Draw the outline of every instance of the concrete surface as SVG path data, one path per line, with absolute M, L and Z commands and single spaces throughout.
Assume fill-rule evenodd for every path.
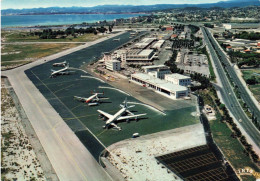
M 17 95 L 44 149 L 57 175 L 60 180 L 73 180 L 104 181 L 111 180 L 111 178 L 97 162 L 73 132 L 63 120 L 25 74 L 24 71 L 35 66 L 57 58 L 81 49 L 103 41 L 107 39 L 107 37 L 95 41 L 87 43 L 84 45 L 55 54 L 38 60 L 34 62 L 17 68 L 12 70 L 2 72 L 2 75 L 7 76 Z M 111 38 L 123 33 L 122 31 L 120 33 L 111 35 L 110 38 Z
M 142 181 L 144 180 L 155 181 L 162 180 L 166 181 L 173 180 L 181 180 L 173 172 L 169 172 L 162 164 L 158 164 L 155 157 L 182 150 L 206 144 L 206 140 L 202 124 L 201 123 L 193 125 L 161 132 L 143 136 L 133 139 L 124 140 L 116 143 L 108 147 L 110 154 L 107 158 L 112 164 L 113 166 L 119 170 L 126 180 Z

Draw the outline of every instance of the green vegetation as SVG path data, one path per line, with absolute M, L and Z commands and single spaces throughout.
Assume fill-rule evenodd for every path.
M 41 32 L 37 31 L 29 33 L 31 34 L 29 35 L 39 36 L 40 39 L 64 39 L 68 36 L 71 36 L 75 38 L 79 36 L 79 35 L 88 34 L 92 34 L 97 35 L 98 32 L 103 33 L 107 32 L 107 29 L 104 27 L 103 26 L 96 28 L 91 27 L 84 29 L 83 28 L 77 29 L 73 28 L 75 27 L 71 27 L 67 28 L 64 32 L 63 30 L 54 31 L 51 29 L 45 29 Z M 112 29 L 109 25 L 109 31 L 112 32 Z
M 258 102 L 259 101 L 260 103 L 260 69 L 252 69 L 248 70 L 242 70 L 244 80 L 245 80 L 248 85 L 249 83 L 249 88 L 254 95 Z
M 260 38 L 260 33 L 258 32 L 249 32 L 243 31 L 243 32 L 236 34 L 234 34 L 235 38 L 243 39 L 254 40 L 259 40 Z
M 44 57 L 49 55 L 54 54 L 67 49 L 80 45 L 81 44 L 30 44 L 26 45 L 3 45 L 2 48 L 1 62 L 1 66 L 5 66 L 3 68 L 22 65 L 23 64 L 28 63 L 35 60 L 36 59 Z
M 177 50 L 174 50 L 172 55 L 170 59 L 171 60 L 166 61 L 165 64 L 167 66 L 169 66 L 172 73 L 178 73 L 183 74 L 184 72 L 184 70 L 179 69 L 175 63 L 177 55 Z
M 75 36 L 69 35 L 65 37 L 61 38 L 47 39 L 41 39 L 38 34 L 28 32 L 10 31 L 12 32 L 3 31 L 1 35 L 2 35 L 2 38 L 4 38 L 5 42 L 84 42 L 93 41 L 100 38 L 106 36 L 104 35 L 97 35 L 99 36 L 92 34 L 79 34 Z
M 222 151 L 225 156 L 233 166 L 236 169 L 247 167 L 250 167 L 259 172 L 259 168 L 251 161 L 257 162 L 259 159 L 252 149 L 252 145 L 248 144 L 245 137 L 241 133 L 232 119 L 229 115 L 225 105 L 220 103 L 220 101 L 217 97 L 215 89 L 212 87 L 211 89 L 207 89 L 199 91 L 199 95 L 203 98 L 204 105 L 207 104 L 214 108 L 216 112 L 216 119 L 209 122 L 214 141 L 215 141 L 218 146 Z M 254 176 L 243 176 L 244 180 L 252 180 Z
M 228 53 L 231 59 L 231 62 L 236 63 L 240 69 L 242 66 L 246 66 L 259 67 L 260 65 L 260 54 L 256 53 L 247 53 L 235 52 L 232 51 L 228 52 Z M 221 44 L 224 48 L 225 50 L 225 46 L 222 44 Z

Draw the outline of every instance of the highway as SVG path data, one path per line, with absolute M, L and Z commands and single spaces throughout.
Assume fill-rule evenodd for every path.
M 203 35 L 211 55 L 216 68 L 219 79 L 223 87 L 218 88 L 222 96 L 226 106 L 235 118 L 237 120 L 242 120 L 238 122 L 257 147 L 260 148 L 260 133 L 251 121 L 246 115 L 239 103 L 227 76 L 221 61 L 226 65 L 227 70 L 229 73 L 231 78 L 235 85 L 237 85 L 240 92 L 242 98 L 258 118 L 260 121 L 260 113 L 258 109 L 250 97 L 240 81 L 233 68 L 228 61 L 226 57 L 217 44 L 210 33 L 206 28 L 202 28 Z M 216 52 L 220 55 L 221 60 L 219 58 Z

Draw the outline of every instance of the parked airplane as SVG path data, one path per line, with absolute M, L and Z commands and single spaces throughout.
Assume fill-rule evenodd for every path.
M 93 95 L 87 98 L 82 97 L 74 96 L 74 98 L 82 102 L 88 103 L 89 107 L 90 106 L 98 105 L 99 104 L 101 100 L 106 100 L 110 98 L 102 98 L 98 97 L 98 95 L 103 94 L 105 93 L 92 93 Z
M 53 63 L 53 66 L 56 67 L 64 67 L 68 64 L 67 61 L 62 61 L 64 62 Z
M 57 77 L 55 76 L 62 75 L 68 75 L 73 72 L 75 71 L 69 71 L 68 68 L 69 70 L 69 65 L 66 66 L 66 67 L 59 70 L 51 70 L 52 72 L 50 76 L 50 78 Z
M 120 41 L 120 38 L 116 39 L 113 39 L 113 41 Z
M 129 111 L 128 109 L 134 107 L 134 105 L 130 106 L 127 105 L 127 98 L 124 102 L 124 105 L 119 104 L 121 108 L 116 114 L 112 115 L 100 110 L 96 110 L 101 114 L 99 115 L 105 117 L 109 120 L 107 120 L 105 126 L 103 126 L 104 129 L 109 127 L 112 126 L 119 130 L 121 130 L 121 128 L 114 123 L 121 120 L 126 120 L 128 123 L 130 118 L 135 118 L 137 120 L 138 117 L 146 115 L 146 113 L 142 114 L 138 114 L 136 115 Z M 126 113 L 131 114 L 126 116 L 121 116 Z

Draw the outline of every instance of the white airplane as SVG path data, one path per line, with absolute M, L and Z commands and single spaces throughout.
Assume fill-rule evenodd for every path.
M 107 118 L 108 120 L 106 122 L 105 126 L 103 126 L 104 130 L 105 128 L 109 128 L 109 126 L 113 126 L 114 127 L 120 131 L 121 129 L 120 127 L 115 124 L 115 122 L 122 120 L 126 120 L 128 123 L 130 118 L 135 118 L 137 121 L 137 117 L 143 116 L 147 114 L 146 113 L 142 114 L 138 114 L 136 115 L 129 111 L 128 109 L 134 107 L 134 105 L 130 106 L 127 105 L 127 98 L 124 102 L 124 105 L 119 104 L 121 108 L 116 114 L 112 115 L 100 110 L 97 110 L 101 115 L 102 116 Z M 125 113 L 131 114 L 126 116 L 121 116 Z
M 67 61 L 62 61 L 64 62 L 54 63 L 53 62 L 53 66 L 56 67 L 64 67 L 68 64 Z
M 92 93 L 93 95 L 87 98 L 82 97 L 74 96 L 74 98 L 82 102 L 88 103 L 89 107 L 90 106 L 98 105 L 100 102 L 100 100 L 106 100 L 110 98 L 102 98 L 98 97 L 98 95 L 103 94 L 105 93 Z
M 73 72 L 75 71 L 69 71 L 68 68 L 69 70 L 69 65 L 66 66 L 66 67 L 59 70 L 51 70 L 52 72 L 50 76 L 50 78 L 52 78 L 59 75 L 68 75 Z

